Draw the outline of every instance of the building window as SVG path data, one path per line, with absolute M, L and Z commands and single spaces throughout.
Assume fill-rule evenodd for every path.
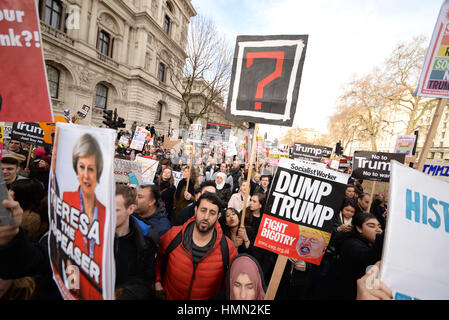
M 166 4 L 167 9 L 171 12 L 173 13 L 173 8 L 170 2 L 167 1 Z
M 44 19 L 45 23 L 59 30 L 61 26 L 62 8 L 63 10 L 62 5 L 60 1 L 54 0 L 45 0 L 45 4 Z
M 171 19 L 170 21 L 170 19 L 166 14 L 164 18 L 164 23 L 163 27 L 166 34 L 169 34 L 170 30 Z
M 444 152 L 440 152 L 440 159 L 444 159 Z
M 113 40 L 108 32 L 107 32 L 103 30 L 99 30 L 97 45 L 97 49 L 103 54 L 107 56 L 112 57 L 112 46 Z
M 430 159 L 434 159 L 435 156 L 435 152 L 431 152 L 430 155 Z
M 51 98 L 58 98 L 59 90 L 59 84 L 60 74 L 59 70 L 51 66 L 47 65 L 46 68 L 47 72 L 48 84 Z
M 108 91 L 108 87 L 102 84 L 98 84 L 96 88 L 96 96 L 95 107 L 102 109 L 106 109 L 107 103 Z
M 156 119 L 157 121 L 161 121 L 162 119 L 162 112 L 163 104 L 160 102 L 158 102 L 157 106 L 157 110 Z
M 164 82 L 165 82 L 165 78 L 166 66 L 162 63 L 159 64 L 158 77 L 159 81 Z

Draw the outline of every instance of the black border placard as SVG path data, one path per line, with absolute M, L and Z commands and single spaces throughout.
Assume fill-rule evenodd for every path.
M 296 110 L 301 79 L 307 46 L 308 35 L 284 35 L 262 36 L 242 36 L 237 37 L 234 56 L 231 81 L 227 104 L 226 119 L 232 121 L 243 121 L 285 126 L 292 126 Z M 256 85 L 274 71 L 277 59 L 260 58 L 258 63 L 254 62 L 248 67 L 248 53 L 262 53 L 284 52 L 282 75 L 265 85 L 263 97 L 256 98 Z M 252 108 L 256 102 L 261 103 L 261 109 Z M 252 77 L 248 76 L 247 68 L 251 69 Z
M 374 181 L 389 182 L 390 178 L 390 174 L 391 160 L 395 160 L 403 164 L 405 161 L 405 154 L 395 153 L 372 152 L 366 151 L 355 151 L 352 161 L 352 177 L 356 179 L 360 179 Z

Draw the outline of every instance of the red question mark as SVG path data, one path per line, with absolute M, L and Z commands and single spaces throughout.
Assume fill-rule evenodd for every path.
M 250 68 L 252 66 L 254 59 L 259 58 L 269 58 L 276 59 L 276 64 L 275 71 L 267 76 L 267 77 L 263 79 L 258 83 L 255 98 L 258 99 L 263 99 L 263 90 L 265 86 L 282 75 L 282 70 L 284 58 L 284 51 L 274 51 L 272 52 L 251 52 L 247 53 L 246 57 L 247 61 L 246 68 Z M 262 102 L 255 102 L 255 110 L 261 110 Z

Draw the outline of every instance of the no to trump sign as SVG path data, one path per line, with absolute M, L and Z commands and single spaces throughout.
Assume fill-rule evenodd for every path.
M 354 151 L 352 170 L 352 176 L 357 179 L 369 180 L 376 181 L 388 182 L 390 178 L 390 161 L 395 160 L 403 164 L 405 160 L 405 154 L 393 153 L 370 152 L 366 151 Z
M 300 161 L 281 158 L 269 194 L 267 203 L 254 245 L 279 254 L 319 265 L 329 242 L 333 226 L 332 219 L 339 211 L 344 198 L 344 193 L 349 175 L 327 169 Z

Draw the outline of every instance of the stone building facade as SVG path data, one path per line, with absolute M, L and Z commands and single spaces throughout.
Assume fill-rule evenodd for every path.
M 118 116 L 125 119 L 126 128 L 130 129 L 134 121 L 141 126 L 154 125 L 158 134 L 167 134 L 169 125 L 168 120 L 172 118 L 172 128 L 177 129 L 182 103 L 180 97 L 169 80 L 170 72 L 181 73 L 186 56 L 185 50 L 190 19 L 197 14 L 189 0 L 38 0 L 44 55 L 54 115 L 63 115 L 63 110 L 68 109 L 72 117 L 84 105 L 91 106 L 89 114 L 78 123 L 96 126 L 102 125 L 103 117 L 103 110 L 117 110 Z M 177 67 L 168 69 L 168 65 Z

